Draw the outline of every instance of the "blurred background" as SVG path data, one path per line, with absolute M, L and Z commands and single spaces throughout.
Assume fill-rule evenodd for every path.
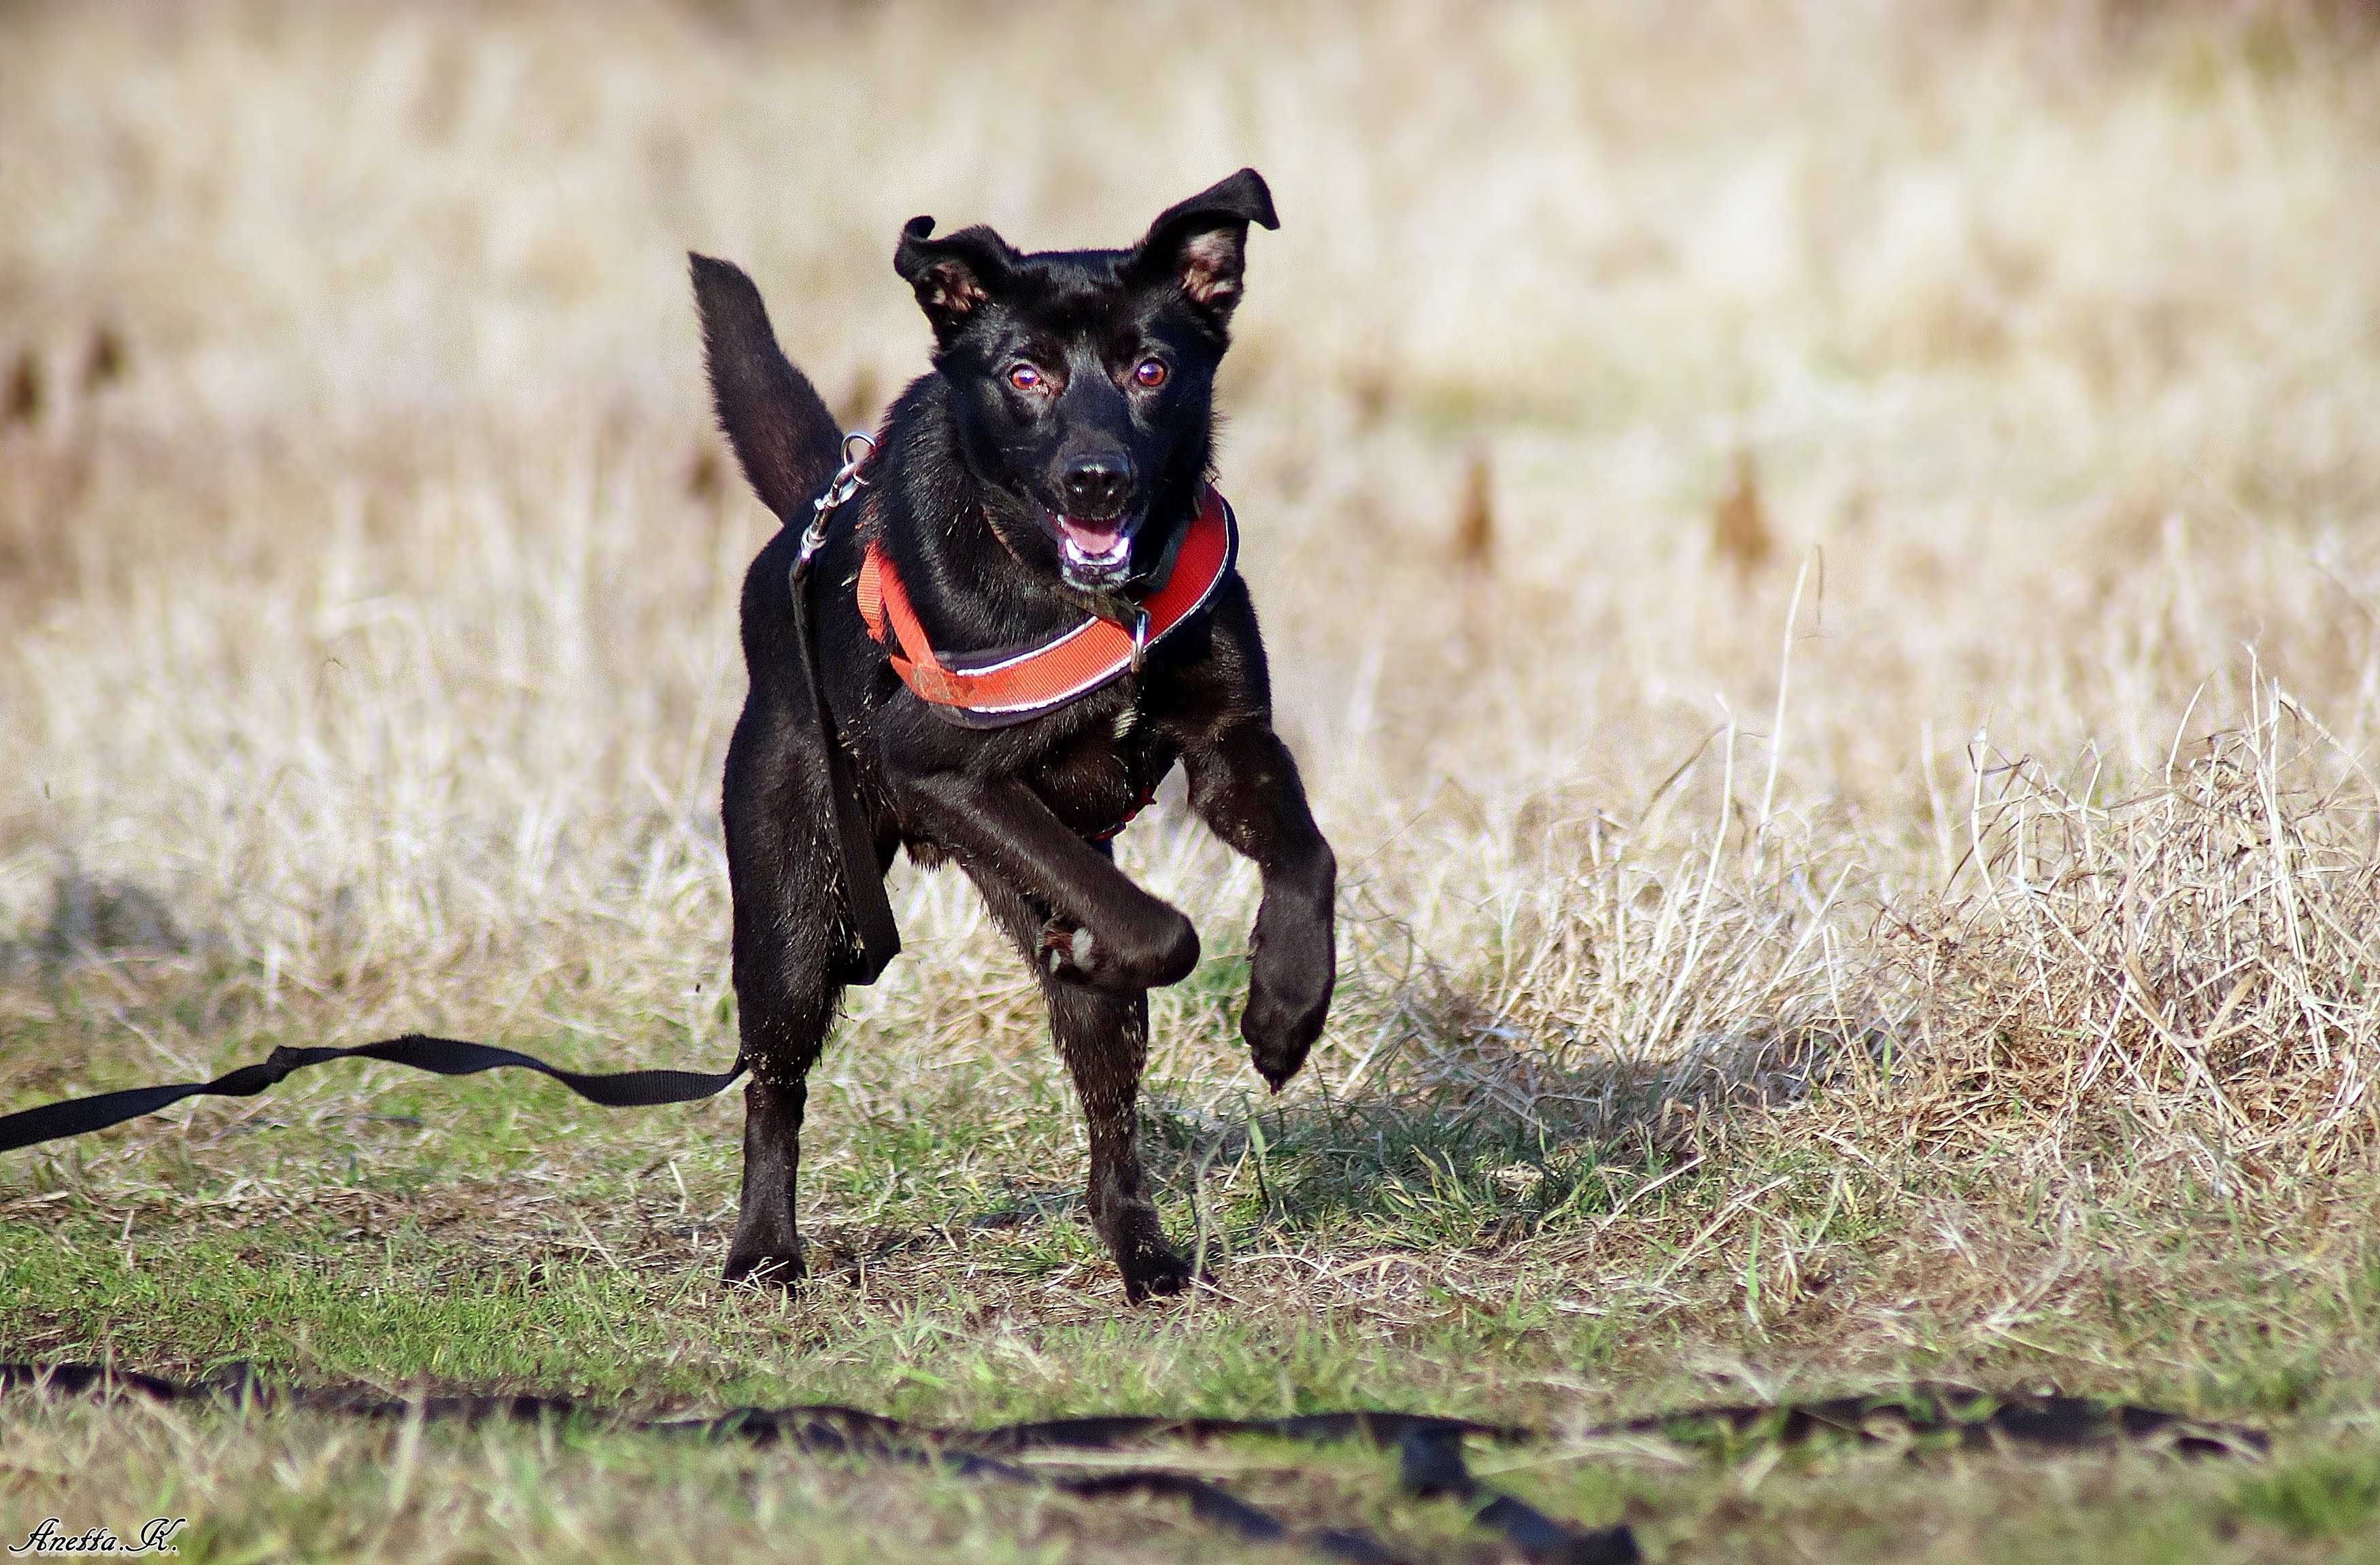
M 735 259 L 760 284 L 787 349 L 856 428 L 924 367 L 929 334 L 889 262 L 902 221 L 987 222 L 1028 249 L 1128 244 L 1161 207 L 1246 163 L 1272 182 L 1283 226 L 1255 237 L 1220 448 L 1293 741 L 1347 871 L 1348 995 L 1312 1079 L 1383 1082 L 1382 1049 L 1524 1101 L 1588 1058 L 1670 1062 L 1799 1026 L 1850 1038 L 1916 1006 L 1877 930 L 1963 907 L 1992 798 L 2023 777 L 2053 812 L 2165 784 L 2228 732 L 2350 843 L 2370 814 L 2337 790 L 2370 756 L 2380 579 L 2380 12 L 2352 5 L 1915 0 L 1909 4 L 691 4 L 537 6 L 104 4 L 0 6 L 0 972 L 18 1027 L 174 1001 L 144 1043 L 91 1037 L 0 1063 L 17 1095 L 209 1057 L 302 1025 L 343 1038 L 409 1025 L 585 1037 L 601 1057 L 726 1058 L 726 892 L 716 825 L 717 770 L 743 686 L 732 617 L 741 569 L 772 528 L 710 430 L 684 265 L 689 248 Z M 897 901 L 917 960 L 854 1002 L 862 1030 L 899 1030 L 915 1060 L 1043 1048 L 1029 995 L 958 883 L 902 872 Z M 1254 882 L 1172 805 L 1125 840 L 1134 871 L 1192 908 L 1224 958 L 1243 941 Z M 1160 1071 L 1195 1094 L 1244 1089 L 1228 972 L 1171 999 Z M 110 977 L 63 999 L 55 976 L 98 956 Z

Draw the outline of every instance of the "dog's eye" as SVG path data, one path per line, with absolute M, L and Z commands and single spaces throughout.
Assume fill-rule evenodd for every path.
M 1016 389 L 1028 392 L 1038 391 L 1046 386 L 1046 379 L 1038 368 L 1028 363 L 1018 363 L 1008 371 L 1008 380 Z
M 1163 385 L 1169 377 L 1169 368 L 1160 359 L 1151 357 L 1141 361 L 1135 367 L 1134 379 L 1141 387 L 1153 389 Z

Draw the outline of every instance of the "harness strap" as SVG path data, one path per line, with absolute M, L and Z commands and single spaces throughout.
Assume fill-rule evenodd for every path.
M 1104 830 L 1090 836 L 1087 840 L 1093 843 L 1107 843 L 1121 835 L 1139 815 L 1155 802 L 1157 791 L 1155 785 L 1150 785 L 1142 789 L 1120 819 Z
M 836 513 L 867 481 L 863 472 L 874 452 L 874 443 L 859 436 L 867 450 L 851 457 L 814 505 L 814 515 L 787 578 L 793 618 L 807 687 L 818 722 L 827 771 L 828 790 L 837 834 L 850 928 L 845 977 L 850 983 L 871 985 L 901 949 L 899 932 L 885 892 L 873 830 L 863 815 L 844 737 L 829 704 L 808 601 L 813 560 Z
M 1040 646 L 958 654 L 936 651 L 890 558 L 875 540 L 868 543 L 856 587 L 856 604 L 872 637 L 892 649 L 890 662 L 909 688 L 946 720 L 974 728 L 1003 727 L 1036 718 L 1100 688 L 1135 669 L 1146 650 L 1204 610 L 1233 566 L 1237 544 L 1235 518 L 1220 491 L 1208 485 L 1163 585 L 1146 601 L 1147 624 L 1141 636 L 1114 621 L 1094 616 Z

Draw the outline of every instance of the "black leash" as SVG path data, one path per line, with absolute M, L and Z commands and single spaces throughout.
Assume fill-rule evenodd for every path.
M 152 1113 L 195 1096 L 255 1097 L 298 1070 L 350 1057 L 380 1060 L 446 1076 L 467 1075 L 499 1067 L 523 1067 L 549 1076 L 587 1100 L 610 1108 L 634 1108 L 697 1101 L 717 1095 L 742 1075 L 746 1064 L 740 1053 L 729 1069 L 717 1074 L 661 1068 L 599 1074 L 570 1072 L 516 1050 L 463 1040 L 408 1034 L 396 1038 L 350 1047 L 277 1047 L 266 1061 L 245 1066 L 208 1082 L 153 1086 L 55 1102 L 0 1117 L 0 1153 L 88 1133 Z
M 733 1408 L 720 1413 L 634 1418 L 564 1394 L 455 1393 L 394 1397 L 375 1388 L 276 1386 L 239 1364 L 191 1383 L 91 1363 L 0 1363 L 0 1389 L 105 1398 L 134 1393 L 169 1403 L 202 1401 L 382 1420 L 517 1421 L 588 1416 L 615 1430 L 728 1439 L 812 1453 L 886 1459 L 977 1480 L 1042 1487 L 1089 1500 L 1133 1494 L 1184 1500 L 1196 1519 L 1247 1542 L 1293 1546 L 1315 1557 L 1371 1565 L 1404 1565 L 1410 1559 L 1364 1526 L 1301 1527 L 1206 1478 L 1162 1465 L 1064 1471 L 1009 1460 L 1021 1455 L 1147 1450 L 1151 1445 L 1248 1436 L 1310 1444 L 1357 1441 L 1397 1457 L 1400 1490 L 1414 1498 L 1448 1498 L 1465 1508 L 1475 1524 L 1500 1535 L 1523 1560 L 1556 1565 L 1633 1565 L 1643 1555 L 1627 1523 L 1587 1529 L 1548 1514 L 1470 1472 L 1463 1442 L 1472 1438 L 1507 1445 L 1543 1443 L 1546 1430 L 1407 1412 L 1360 1410 L 1253 1419 L 1108 1413 L 973 1428 L 915 1424 L 838 1404 Z M 2261 1455 L 2270 1449 L 2265 1430 L 2192 1418 L 2168 1410 L 2057 1394 L 1997 1394 L 1964 1386 L 1921 1382 L 1872 1394 L 1803 1402 L 1705 1406 L 1569 1431 L 1572 1440 L 1652 1437 L 1689 1446 L 1739 1441 L 1791 1447 L 1828 1438 L 1869 1445 L 2028 1448 L 2059 1453 L 2130 1442 L 2151 1443 L 2184 1459 Z
M 845 436 L 844 465 L 813 504 L 813 516 L 802 535 L 788 581 L 795 634 L 800 643 L 806 684 L 818 720 L 828 771 L 828 784 L 839 838 L 851 940 L 847 981 L 864 986 L 872 984 L 901 949 L 900 936 L 884 889 L 873 832 L 863 816 L 844 735 L 828 703 L 817 640 L 810 625 L 808 600 L 811 567 L 834 515 L 868 483 L 863 470 L 876 450 L 868 436 L 856 433 Z M 862 448 L 851 455 L 855 442 Z
M 1467 1469 L 1462 1441 L 1466 1435 L 1510 1442 L 1541 1440 L 1538 1431 L 1417 1413 L 1357 1411 L 1247 1420 L 1126 1415 L 1053 1420 L 972 1429 L 914 1424 L 840 1405 L 735 1408 L 721 1413 L 635 1418 L 568 1396 L 533 1393 L 391 1396 L 365 1387 L 275 1387 L 242 1365 L 190 1383 L 97 1365 L 0 1363 L 0 1393 L 12 1389 L 94 1397 L 137 1394 L 167 1402 L 205 1401 L 384 1420 L 522 1421 L 586 1416 L 616 1430 L 729 1439 L 813 1453 L 890 1460 L 980 1481 L 1035 1486 L 1088 1500 L 1139 1496 L 1182 1499 L 1198 1521 L 1246 1542 L 1296 1547 L 1313 1557 L 1361 1565 L 1412 1565 L 1413 1558 L 1361 1525 L 1302 1527 L 1206 1478 L 1163 1465 L 1059 1470 L 1007 1460 L 1019 1454 L 1135 1450 L 1156 1441 L 1196 1443 L 1220 1437 L 1254 1435 L 1309 1443 L 1359 1441 L 1397 1455 L 1402 1489 L 1415 1498 L 1451 1497 L 1472 1510 L 1475 1523 L 1503 1535 L 1524 1560 L 1550 1565 L 1636 1565 L 1643 1555 L 1629 1525 L 1581 1529 L 1477 1480 Z

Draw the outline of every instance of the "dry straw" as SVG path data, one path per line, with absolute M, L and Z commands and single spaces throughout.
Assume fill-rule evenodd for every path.
M 12 1094 L 185 1067 L 298 1032 L 337 1042 L 408 1027 L 566 1040 L 618 1065 L 728 1055 L 717 766 L 739 698 L 735 585 L 766 523 L 715 459 L 681 271 L 688 245 L 748 263 L 795 351 L 856 418 L 923 363 L 925 332 L 883 260 L 903 218 L 990 219 L 1026 245 L 1128 239 L 1161 203 L 1245 161 L 1273 179 L 1289 226 L 1256 246 L 1221 459 L 1276 660 L 1279 703 L 1347 873 L 1346 1001 L 1301 1093 L 1404 1098 L 1572 1135 L 1823 1129 L 1858 1143 L 2135 1159 L 2239 1190 L 2350 1161 L 2371 1144 L 2372 729 L 2380 273 L 2338 260 L 2380 252 L 2374 56 L 2283 7 L 2101 29 L 2088 6 L 1637 15 L 1518 4 L 1476 18 L 1399 6 L 1356 30 L 1324 6 L 1118 20 L 1093 7 L 771 21 L 685 10 L 249 13 L 164 30 L 138 8 L 10 14 L 0 86 L 0 935 L 10 948 L 0 1024 L 56 1040 L 0 1062 Z M 861 1098 L 948 1067 L 1041 1058 L 1033 993 L 959 884 L 900 874 L 895 894 L 917 959 L 853 1004 Z M 1252 914 L 1255 883 L 1167 799 L 1122 851 L 1229 955 Z M 1229 971 L 1162 1001 L 1157 1058 L 1173 1100 L 1223 1113 L 1255 1086 L 1232 1034 Z M 1028 115 L 984 89 L 1064 56 L 1077 87 Z M 92 939 L 146 896 L 170 913 L 171 940 Z M 1986 728 L 2017 756 L 2092 756 L 2076 776 L 1955 740 Z M 60 1000 L 69 947 L 104 1004 Z M 164 1011 L 136 1037 L 107 1012 Z

